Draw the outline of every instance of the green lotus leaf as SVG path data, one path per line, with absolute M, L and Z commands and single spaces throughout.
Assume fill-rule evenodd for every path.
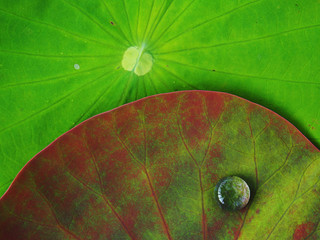
M 29 159 L 60 135 L 89 117 L 145 96 L 178 90 L 199 89 L 229 92 L 261 104 L 279 113 L 295 124 L 314 143 L 319 144 L 320 130 L 319 122 L 320 80 L 320 3 L 315 0 L 298 1 L 286 0 L 234 0 L 220 1 L 198 0 L 46 0 L 0 0 L 1 35 L 0 40 L 0 94 L 1 98 L 0 131 L 0 195 L 5 191 L 18 172 Z

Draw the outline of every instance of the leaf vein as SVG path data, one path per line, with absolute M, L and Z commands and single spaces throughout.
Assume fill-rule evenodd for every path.
M 300 81 L 288 80 L 275 78 L 260 76 L 249 75 L 240 73 L 227 72 L 223 71 L 216 70 L 213 72 L 224 74 L 236 76 L 248 78 L 252 78 L 264 80 L 268 80 L 273 81 L 290 83 L 297 84 L 305 84 L 316 85 L 320 85 L 320 82 L 314 82 Z M 205 68 L 192 65 L 168 59 L 160 58 L 158 58 L 164 61 L 168 61 L 171 62 L 187 67 L 198 69 L 204 71 L 212 71 L 213 70 Z
M 71 96 L 82 89 L 83 88 L 97 81 L 101 78 L 105 76 L 109 72 L 107 72 L 102 75 L 85 84 L 82 85 L 78 88 L 68 93 L 59 99 L 49 106 L 47 106 L 34 113 L 29 115 L 21 120 L 17 121 L 10 125 L 5 127 L 0 130 L 0 134 L 6 131 L 23 123 L 42 113 L 43 113 L 61 102 L 65 99 Z
M 125 46 L 128 44 L 121 41 L 121 40 L 116 37 L 108 31 L 99 23 L 89 15 L 82 10 L 82 9 L 75 5 L 65 0 L 61 0 L 70 6 L 74 9 L 76 10 L 84 16 L 88 18 L 89 20 L 95 24 L 104 32 L 112 38 L 117 42 L 122 45 Z
M 159 55 L 175 53 L 188 51 L 199 50 L 203 49 L 214 48 L 224 46 L 228 46 L 238 44 L 248 43 L 256 41 L 263 40 L 270 38 L 277 37 L 277 36 L 298 31 L 309 29 L 316 28 L 320 27 L 320 24 L 316 24 L 316 25 L 307 26 L 289 30 L 284 31 L 273 34 L 267 35 L 261 37 L 243 40 L 231 42 L 227 42 L 213 45 L 197 47 L 194 47 L 186 49 L 174 50 L 172 51 L 155 53 L 155 55 Z
M 93 42 L 113 49 L 117 48 L 118 47 L 114 45 L 110 45 L 105 42 L 101 42 L 94 39 L 91 39 L 81 35 L 71 32 L 67 31 L 67 30 L 51 24 L 37 20 L 32 19 L 27 17 L 18 15 L 14 13 L 9 12 L 3 9 L 0 9 L 0 11 L 9 15 L 11 15 L 24 20 L 30 22 L 46 26 L 47 27 L 58 31 L 64 34 L 70 35 L 71 36 L 76 39 Z
M 184 34 L 201 26 L 213 21 L 214 20 L 225 17 L 230 14 L 235 12 L 248 6 L 258 2 L 262 1 L 264 0 L 256 0 L 242 5 L 226 12 L 220 15 L 204 21 L 189 28 L 183 31 L 171 38 L 164 42 L 162 42 L 164 43 L 157 48 L 160 48 L 168 43 Z

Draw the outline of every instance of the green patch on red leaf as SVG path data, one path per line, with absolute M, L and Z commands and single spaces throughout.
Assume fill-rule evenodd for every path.
M 0 239 L 222 239 L 316 239 L 318 235 L 320 203 L 320 153 L 295 127 L 278 115 L 263 107 L 226 93 L 199 91 L 187 91 L 149 97 L 91 118 L 60 137 L 30 161 L 19 174 L 0 202 Z M 252 195 L 248 206 L 239 211 L 227 211 L 221 208 L 214 195 L 215 187 L 219 180 L 228 176 L 239 176 L 248 183 Z

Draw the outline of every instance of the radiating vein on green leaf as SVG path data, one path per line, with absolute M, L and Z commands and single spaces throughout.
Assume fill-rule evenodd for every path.
M 115 22 L 116 24 L 118 21 L 113 15 L 106 2 L 106 0 L 100 0 L 104 6 L 106 10 L 111 17 Z M 116 29 L 119 29 L 120 33 L 124 38 L 126 41 L 130 43 L 129 39 L 128 38 L 124 33 L 124 32 L 120 26 L 118 24 L 118 28 Z
M 155 83 L 159 83 L 158 82 L 162 84 L 162 85 L 166 87 L 166 89 L 172 91 L 170 90 L 175 90 L 171 87 L 173 86 L 166 85 L 168 84 L 162 80 L 163 76 L 159 74 L 156 70 L 156 68 L 153 72 L 152 76 L 156 78 L 151 78 L 151 74 L 145 75 L 149 77 L 150 81 L 153 85 L 156 90 L 156 86 Z M 163 91 L 160 90 L 160 91 L 156 93 L 159 93 Z M 156 77 L 157 76 L 159 77 Z
M 179 33 L 173 37 L 167 40 L 162 42 L 163 43 L 158 46 L 155 47 L 160 48 L 164 46 L 171 41 L 176 39 L 186 33 L 204 25 L 217 19 L 223 18 L 241 9 L 243 9 L 255 3 L 257 3 L 265 0 L 256 0 L 251 2 L 250 2 L 242 5 L 226 12 L 220 15 L 204 21 L 189 28 Z
M 150 31 L 150 36 L 147 37 L 147 40 L 148 38 L 151 42 L 152 41 L 152 37 L 154 33 L 157 29 L 158 26 L 163 19 L 163 18 L 166 14 L 174 1 L 175 0 L 172 0 L 167 7 L 163 12 L 157 22 L 154 26 L 151 32 Z M 164 3 L 166 3 L 165 0 Z
M 150 39 L 149 35 L 152 30 L 153 32 L 153 30 L 157 24 L 158 20 L 161 16 L 161 13 L 163 13 L 163 10 L 166 4 L 166 1 L 163 1 L 163 2 L 158 12 L 157 12 L 155 17 L 154 18 L 153 24 L 149 27 L 149 31 L 146 33 L 146 37 L 145 38 L 149 40 L 150 40 Z
M 93 102 L 83 113 L 74 123 L 71 128 L 75 127 L 77 125 L 82 121 L 86 119 L 84 118 L 89 111 L 95 106 L 98 104 L 98 103 L 103 97 L 104 96 L 112 90 L 113 90 L 112 86 L 117 83 L 117 81 L 121 78 L 121 74 L 118 78 L 113 81 L 109 81 L 108 83 L 110 84 L 106 84 L 106 87 L 102 90 L 101 94 L 97 95 L 96 99 Z M 102 77 L 101 79 L 103 79 Z
M 163 36 L 177 21 L 186 11 L 196 0 L 191 1 L 179 14 L 178 14 L 170 24 L 168 24 L 168 26 L 159 36 L 157 40 L 150 45 L 150 51 L 155 51 L 153 50 L 157 48 L 156 44 L 158 43 L 158 42 Z M 152 35 L 150 38 L 151 39 Z
M 90 74 L 97 70 L 100 70 L 106 68 L 106 66 L 105 64 L 103 65 L 85 70 L 83 70 L 73 73 L 65 74 L 57 76 L 51 77 L 33 81 L 23 82 L 19 82 L 6 85 L 2 86 L 0 86 L 0 90 L 3 90 L 9 88 L 20 87 L 28 85 L 37 84 L 41 83 L 42 84 L 50 83 L 50 82 L 64 79 L 68 78 L 71 79 L 71 77 L 77 76 L 79 75 Z
M 177 75 L 170 71 L 166 68 L 162 66 L 158 65 L 158 67 L 165 71 L 166 72 L 167 72 L 171 75 L 176 79 L 184 84 L 185 84 L 192 88 L 193 89 L 197 90 L 198 88 L 195 86 L 194 86 L 181 78 L 177 76 Z
M 155 52 L 154 55 L 162 55 L 175 53 L 189 51 L 199 50 L 203 49 L 207 49 L 225 46 L 232 46 L 238 44 L 250 43 L 253 42 L 267 39 L 277 37 L 281 35 L 284 35 L 290 33 L 294 33 L 292 32 L 307 30 L 320 27 L 320 24 L 316 24 L 316 25 L 305 26 L 303 27 L 292 29 L 280 32 L 274 33 L 276 34 L 265 35 L 260 37 L 242 40 L 230 42 L 221 43 L 213 45 L 197 47 L 192 47 L 184 49 L 180 49 L 164 52 Z
M 149 12 L 148 17 L 147 24 L 144 31 L 142 39 L 142 45 L 145 41 L 146 33 L 149 26 L 152 12 L 153 12 L 155 0 L 152 0 L 152 3 L 151 8 Z
M 144 91 L 144 96 L 149 96 L 148 92 L 147 91 L 145 80 L 146 82 L 146 80 L 144 76 L 143 76 L 139 79 L 141 79 L 143 85 Z
M 297 84 L 303 84 L 316 85 L 320 85 L 320 82 L 305 82 L 301 81 L 289 80 L 275 78 L 260 76 L 250 75 L 239 73 L 229 72 L 217 70 L 216 70 L 212 73 L 217 73 L 236 76 L 247 78 L 253 78 L 263 80 L 267 80 L 281 82 Z M 211 71 L 211 72 L 213 71 L 207 68 L 204 68 L 193 65 L 188 64 L 172 60 L 171 59 L 159 58 L 160 59 L 163 61 L 167 61 L 175 63 L 186 67 L 191 68 L 198 69 L 204 71 Z
M 0 130 L 0 134 L 10 129 L 19 125 L 48 110 L 52 108 L 61 102 L 65 99 L 71 96 L 85 87 L 97 81 L 101 78 L 111 72 L 109 71 L 89 82 L 84 84 L 72 91 L 63 96 L 54 102 L 50 104 L 51 105 L 45 107 L 30 115 L 29 115 L 21 120 L 17 121 L 10 125 L 5 127 Z
M 53 25 L 48 23 L 33 19 L 23 16 L 18 15 L 14 13 L 9 12 L 3 9 L 0 9 L 0 12 L 6 13 L 7 14 L 24 20 L 30 22 L 45 26 L 46 27 L 57 31 L 70 36 L 76 39 L 80 40 L 84 42 L 87 41 L 101 45 L 110 48 L 117 49 L 120 47 L 116 45 L 111 45 L 106 42 L 101 42 L 97 40 L 85 37 L 76 33 L 71 32 L 63 28 L 57 27 L 59 26 Z
M 119 97 L 119 100 L 117 104 L 117 106 L 119 106 L 125 103 L 126 101 L 127 94 L 129 90 L 129 86 L 132 80 L 134 72 L 130 72 L 130 74 L 129 78 L 125 79 L 125 81 L 122 92 L 121 97 L 120 99 Z M 127 73 L 124 73 L 124 77 L 126 74 Z
M 145 76 L 145 78 L 149 78 L 150 85 L 153 87 L 154 91 L 154 93 L 159 93 L 160 92 L 157 88 L 154 82 L 151 78 L 150 74 L 149 74 Z
M 137 43 L 138 45 L 139 43 L 139 36 L 138 32 L 140 17 L 140 10 L 141 0 L 138 1 L 137 11 L 138 9 L 136 24 L 136 30 L 135 35 Z
M 133 35 L 133 33 L 131 25 L 129 18 L 129 16 L 127 8 L 125 1 L 126 0 L 122 0 L 123 5 L 125 14 L 126 14 L 127 23 L 129 28 L 129 33 L 131 34 L 129 34 L 132 40 L 132 43 L 135 42 Z M 136 42 L 135 44 L 137 44 Z
M 140 82 L 141 79 L 140 78 L 136 79 L 135 83 L 136 82 L 134 90 L 135 90 L 135 99 L 139 99 L 138 96 L 138 94 Z
M 105 33 L 115 40 L 115 41 L 124 46 L 127 46 L 128 42 L 124 42 L 119 39 L 111 33 L 110 32 L 106 30 L 106 28 L 89 15 L 86 13 L 80 8 L 78 6 L 71 3 L 65 0 L 62 0 L 62 1 L 70 6 L 74 9 L 76 10 L 92 22 L 96 25 Z
M 25 52 L 21 51 L 17 51 L 2 49 L 0 49 L 0 52 L 10 54 L 22 55 L 34 57 L 45 58 L 55 58 L 59 59 L 64 58 L 114 58 L 119 56 L 118 54 L 110 55 L 111 54 L 107 55 L 63 55 L 65 54 L 56 55 L 37 53 Z

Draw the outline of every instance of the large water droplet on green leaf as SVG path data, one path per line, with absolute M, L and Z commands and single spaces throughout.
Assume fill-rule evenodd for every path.
M 229 176 L 231 177 L 226 177 L 220 180 L 217 185 L 215 191 L 215 193 L 221 207 L 230 210 L 239 210 L 243 208 L 248 204 L 250 197 L 250 189 L 248 185 L 244 180 L 239 177 L 235 176 Z
M 142 45 L 141 47 L 133 46 L 135 47 L 129 47 L 125 52 L 123 56 L 122 62 L 122 66 L 125 70 L 129 71 L 133 71 L 136 75 L 141 76 L 147 74 L 151 69 L 153 64 L 153 60 L 152 56 L 144 51 L 146 46 Z

